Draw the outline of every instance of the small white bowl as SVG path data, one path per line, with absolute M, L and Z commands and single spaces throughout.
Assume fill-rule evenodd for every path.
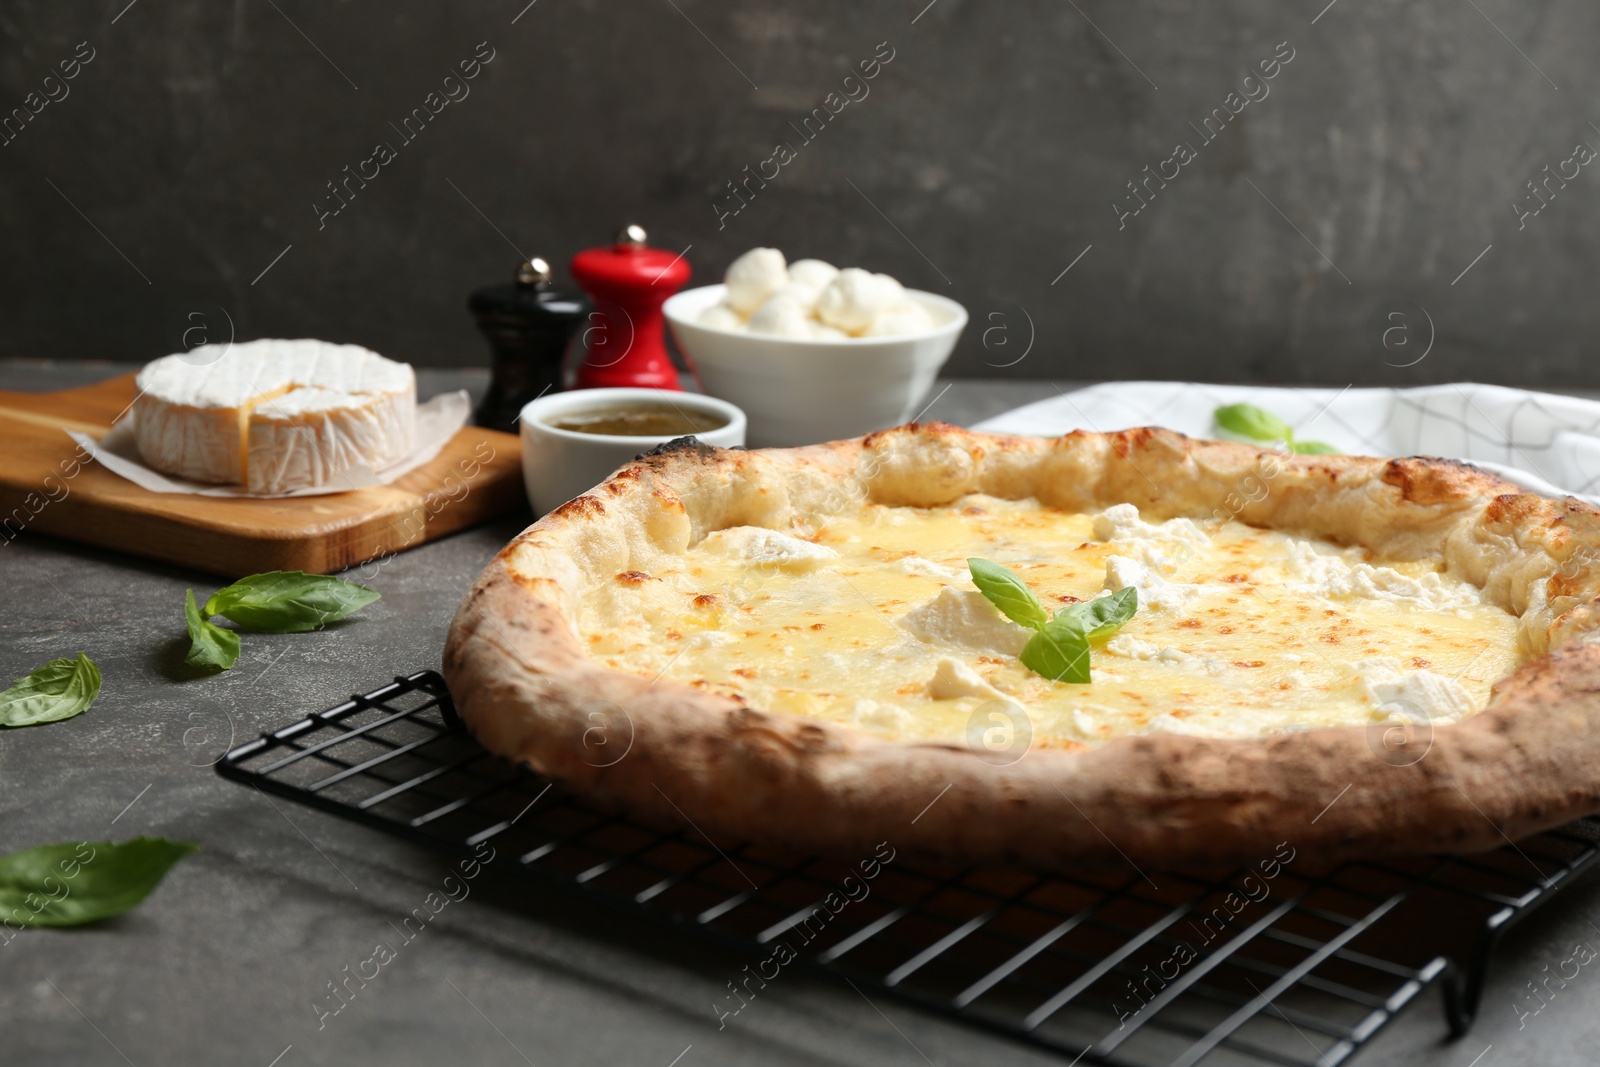
M 825 340 L 781 337 L 715 328 L 698 321 L 701 313 L 722 300 L 727 288 L 721 284 L 686 290 L 668 299 L 662 307 L 677 343 L 696 365 L 706 391 L 740 405 L 750 416 L 749 444 L 756 447 L 792 446 L 857 436 L 904 422 L 914 416 L 968 320 L 967 311 L 954 300 L 924 291 L 907 290 L 907 296 L 927 310 L 937 325 L 929 331 L 895 336 Z
M 608 435 L 584 433 L 554 427 L 546 420 L 641 401 L 667 402 L 688 412 L 707 414 L 724 420 L 725 425 L 693 435 L 710 446 L 733 447 L 745 444 L 746 415 L 732 403 L 713 397 L 685 392 L 643 388 L 593 388 L 545 395 L 527 403 L 519 416 L 523 479 L 533 513 L 540 516 L 603 482 L 613 472 L 645 452 L 678 436 Z

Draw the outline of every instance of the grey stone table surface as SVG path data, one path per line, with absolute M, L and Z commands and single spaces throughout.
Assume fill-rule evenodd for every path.
M 222 750 L 403 673 L 437 666 L 447 623 L 465 587 L 490 556 L 528 520 L 521 515 L 393 557 L 369 581 L 384 597 L 349 624 L 307 635 L 249 635 L 238 667 L 217 677 L 182 680 L 184 589 L 203 595 L 219 583 L 209 575 L 31 534 L 0 546 L 0 675 L 9 680 L 54 657 L 87 651 L 103 669 L 104 691 L 91 711 L 64 723 L 0 733 L 0 852 L 55 841 L 161 835 L 201 844 L 142 906 L 115 920 L 75 930 L 28 929 L 0 945 L 0 1062 L 8 1064 L 191 1064 L 295 1067 L 300 1064 L 636 1064 L 645 1067 L 732 1065 L 1063 1063 L 1050 1057 L 822 979 L 789 972 L 721 1030 L 712 1007 L 743 962 L 696 939 L 486 873 L 463 902 L 449 906 L 337 1015 L 321 1018 L 316 1008 L 342 970 L 367 958 L 396 922 L 438 887 L 448 867 L 433 853 L 220 779 L 210 765 Z M 1588 876 L 1515 930 L 1501 950 L 1475 1031 L 1448 1044 L 1436 992 L 1419 999 L 1358 1062 L 1490 1067 L 1505 1064 L 1590 1064 L 1600 1043 L 1600 977 L 1586 969 L 1536 1015 L 1518 1021 L 1517 1003 L 1582 940 L 1600 946 L 1600 887 Z M 1055 392 L 1048 382 L 955 381 L 928 414 L 963 424 Z M 0 389 L 44 390 L 85 383 L 127 369 L 113 364 L 55 365 L 0 361 Z M 473 372 L 422 372 L 422 393 L 483 383 Z

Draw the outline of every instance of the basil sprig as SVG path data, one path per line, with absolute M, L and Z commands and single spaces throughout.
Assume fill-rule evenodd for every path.
M 191 589 L 186 594 L 185 612 L 191 646 L 185 662 L 198 667 L 232 668 L 239 655 L 239 635 L 210 621 L 211 616 L 224 616 L 250 632 L 295 633 L 312 631 L 343 619 L 380 598 L 380 594 L 363 586 L 327 576 L 293 571 L 273 571 L 245 577 L 215 592 L 206 601 L 203 609 L 198 609 Z
M 207 668 L 230 669 L 236 662 L 240 653 L 240 639 L 238 633 L 215 624 L 200 614 L 192 589 L 187 589 L 186 593 L 185 614 L 191 645 L 184 662 L 194 667 Z
M 328 576 L 292 571 L 276 571 L 248 576 L 214 593 L 205 604 L 205 615 L 223 615 L 248 630 L 273 633 L 308 632 L 342 619 L 380 598 L 380 594 L 365 587 Z
M 59 721 L 76 716 L 91 707 L 101 688 L 101 675 L 97 666 L 81 651 L 76 658 L 57 658 L 39 667 L 0 693 L 0 726 L 16 727 Z
M 1133 617 L 1137 610 L 1137 590 L 1131 586 L 1107 596 L 1064 606 L 1052 615 L 1016 574 L 998 563 L 982 558 L 967 559 L 974 586 L 1010 620 L 1035 631 L 1018 657 L 1025 667 L 1051 680 L 1082 684 L 1091 682 L 1090 657 L 1091 644 L 1103 641 Z
M 199 846 L 160 838 L 138 837 L 123 843 L 89 842 L 46 844 L 0 857 L 0 925 L 75 926 L 121 914 L 142 902 L 154 890 L 172 866 Z
M 1214 413 L 1215 421 L 1222 429 L 1248 439 L 1273 443 L 1282 441 L 1291 452 L 1299 454 L 1337 454 L 1338 450 L 1326 443 L 1317 441 L 1296 441 L 1292 425 L 1262 408 L 1246 403 L 1217 407 Z

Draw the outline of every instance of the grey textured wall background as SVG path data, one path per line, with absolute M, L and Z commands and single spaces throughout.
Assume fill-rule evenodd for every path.
M 1587 357 L 1600 312 L 1590 292 L 1600 259 L 1595 168 L 1569 161 L 1580 140 L 1600 146 L 1599 6 L 1574 0 L 1077 0 L 883 0 L 870 4 L 692 0 L 502 0 L 492 3 L 111 0 L 89 3 L 7 0 L 0 8 L 0 109 L 59 94 L 0 148 L 0 354 L 145 360 L 175 349 L 187 316 L 199 309 L 240 336 L 307 335 L 359 342 L 417 364 L 470 364 L 487 358 L 463 305 L 471 288 L 505 278 L 522 250 L 559 262 L 635 220 L 663 247 L 690 249 L 697 282 L 715 280 L 731 257 L 757 243 L 881 270 L 963 301 L 973 320 L 949 370 L 958 374 L 1394 383 L 1470 378 L 1535 385 L 1600 385 L 1600 367 Z M 883 42 L 895 57 L 808 145 L 792 129 Z M 411 144 L 393 128 L 483 43 L 494 58 Z M 1294 57 L 1212 142 L 1196 129 L 1284 41 Z M 783 139 L 797 145 L 797 158 L 720 228 L 716 204 Z M 1121 229 L 1111 205 L 1185 141 L 1197 156 Z M 397 157 L 320 228 L 316 205 L 382 141 Z M 94 56 L 69 83 L 43 82 L 85 40 Z M 1526 183 L 1548 167 L 1578 175 L 1535 201 Z

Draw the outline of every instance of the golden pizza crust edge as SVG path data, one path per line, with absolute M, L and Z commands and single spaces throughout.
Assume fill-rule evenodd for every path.
M 980 434 L 941 424 L 911 425 L 857 439 L 795 449 L 744 452 L 691 447 L 647 456 L 530 526 L 491 562 L 462 603 L 450 628 L 442 664 L 458 713 L 480 742 L 600 804 L 727 838 L 752 839 L 825 852 L 862 852 L 885 840 L 911 855 L 960 862 L 1011 862 L 1056 869 L 1134 862 L 1142 867 L 1214 867 L 1257 860 L 1283 842 L 1322 861 L 1421 851 L 1482 851 L 1600 808 L 1600 646 L 1580 641 L 1599 621 L 1595 568 L 1569 562 L 1600 557 L 1600 511 L 1578 501 L 1541 498 L 1456 461 L 1291 455 L 1152 429 L 1030 438 Z M 1081 511 L 1126 501 L 1159 516 L 1208 515 L 1218 506 L 1248 525 L 1308 532 L 1402 558 L 1437 557 L 1523 621 L 1518 635 L 1531 660 L 1497 686 L 1489 707 L 1468 719 L 1431 730 L 1422 758 L 1397 766 L 1361 727 L 1321 728 L 1248 740 L 1147 733 L 1088 746 L 1037 748 L 1003 768 L 962 747 L 881 741 L 840 725 L 756 709 L 688 685 L 610 670 L 586 655 L 572 620 L 583 584 L 625 571 L 634 539 L 686 547 L 713 530 L 746 523 L 786 530 L 872 502 L 934 507 L 975 491 Z M 1270 495 L 1251 501 L 1239 487 L 1265 464 L 1276 464 Z

